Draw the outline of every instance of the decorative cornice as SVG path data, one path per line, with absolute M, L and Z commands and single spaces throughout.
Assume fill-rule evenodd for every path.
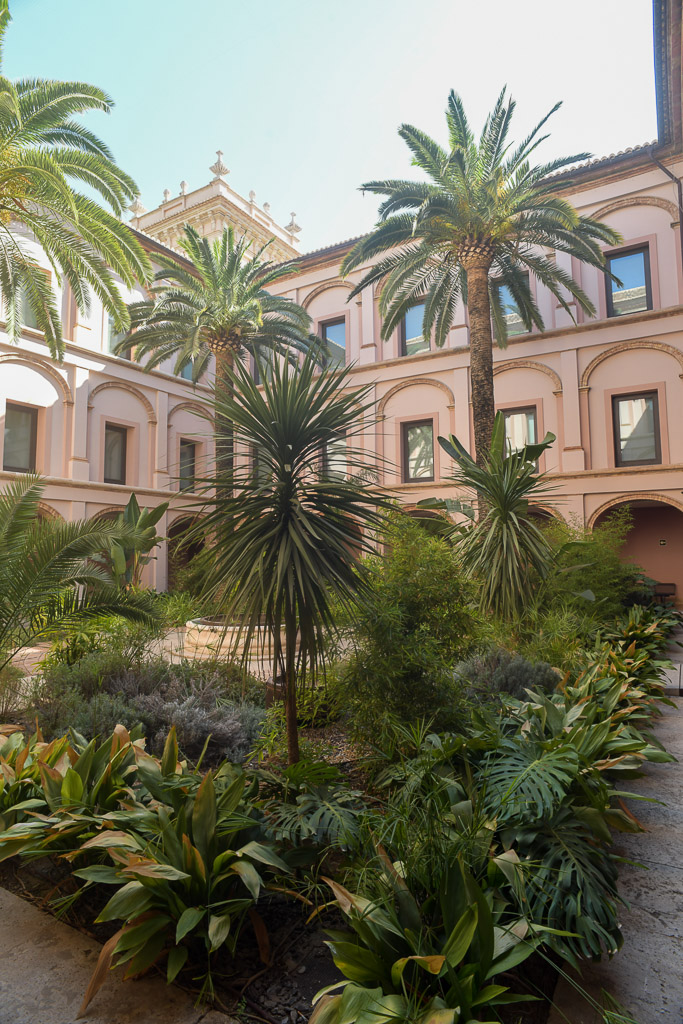
M 656 196 L 645 195 L 643 196 L 634 196 L 624 197 L 611 201 L 592 213 L 591 216 L 594 219 L 599 219 L 617 210 L 624 208 L 643 206 L 651 206 L 660 208 L 667 211 L 671 217 L 675 219 L 680 215 L 677 207 L 673 202 Z
M 651 500 L 674 507 L 683 513 L 683 503 L 667 495 L 661 494 L 657 492 L 635 492 L 633 493 L 621 494 L 609 499 L 593 512 L 589 519 L 587 524 L 589 529 L 592 529 L 599 517 L 612 508 L 632 502 L 636 501 Z
M 604 361 L 614 355 L 629 351 L 646 350 L 652 350 L 659 351 L 676 359 L 683 372 L 683 352 L 670 345 L 653 340 L 645 339 L 611 344 L 610 346 L 596 355 L 583 372 L 580 382 L 580 388 L 588 388 L 588 382 L 595 369 Z
M 311 302 L 321 294 L 330 289 L 335 288 L 345 288 L 350 291 L 354 286 L 350 282 L 338 277 L 324 282 L 314 288 L 306 295 L 301 304 L 304 309 L 307 309 Z
M 152 425 L 156 425 L 157 421 L 153 406 L 149 400 L 140 390 L 125 382 L 117 380 L 101 382 L 90 391 L 88 398 L 88 409 L 93 408 L 93 400 L 96 395 L 102 391 L 108 389 L 116 389 L 124 391 L 131 394 L 139 400 L 145 409 L 147 413 L 148 422 Z
M 548 376 L 553 382 L 555 394 L 562 394 L 562 383 L 558 374 L 551 368 L 545 364 L 529 359 L 516 359 L 493 364 L 493 376 L 506 371 L 517 369 L 529 369 L 541 372 Z
M 185 401 L 187 402 L 181 402 L 169 408 L 168 415 L 169 422 L 172 416 L 178 411 L 185 410 L 197 415 L 204 419 L 208 419 L 213 424 L 214 418 L 208 410 L 208 407 L 203 406 L 198 402 Z
M 72 393 L 68 383 L 62 375 L 49 363 L 36 355 L 18 352 L 0 355 L 0 363 L 15 363 L 26 366 L 44 374 L 55 384 L 61 393 L 64 404 L 71 407 L 74 403 Z
M 384 410 L 389 400 L 400 391 L 406 388 L 415 386 L 424 385 L 432 386 L 438 388 L 448 396 L 450 404 L 454 405 L 455 401 L 455 397 L 453 392 L 446 384 L 439 380 L 426 377 L 416 377 L 401 381 L 395 385 L 379 400 L 377 408 L 377 418 L 384 416 Z

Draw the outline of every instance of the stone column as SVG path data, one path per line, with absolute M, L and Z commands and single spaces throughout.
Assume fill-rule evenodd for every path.
M 362 291 L 360 298 L 361 344 L 359 362 L 362 366 L 376 361 L 376 343 L 374 325 L 374 285 L 370 285 Z
M 577 350 L 569 350 L 561 353 L 562 406 L 564 445 L 562 451 L 562 459 L 561 468 L 563 472 L 576 472 L 586 469 L 585 454 L 582 442 L 579 391 L 579 384 Z
M 90 465 L 88 452 L 89 420 L 88 406 L 89 396 L 89 370 L 79 366 L 73 366 L 69 375 L 74 402 L 70 410 L 70 426 L 65 431 L 65 443 L 68 447 L 67 456 L 67 475 L 73 480 L 90 480 Z
M 158 390 L 156 397 L 156 440 L 153 470 L 151 476 L 151 482 L 153 487 L 166 490 L 170 488 L 170 484 L 168 468 L 168 394 L 164 391 Z

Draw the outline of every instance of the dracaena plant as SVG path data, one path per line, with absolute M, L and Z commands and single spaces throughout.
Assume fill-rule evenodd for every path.
M 556 439 L 549 431 L 542 442 L 511 451 L 506 440 L 504 416 L 499 411 L 495 418 L 490 449 L 482 463 L 475 461 L 455 436 L 438 438 L 440 445 L 458 466 L 452 480 L 470 502 L 457 499 L 428 499 L 418 504 L 426 508 L 437 508 L 464 515 L 471 521 L 468 527 L 457 526 L 453 532 L 466 571 L 479 582 L 481 607 L 484 611 L 511 620 L 521 613 L 532 596 L 536 582 L 546 577 L 553 563 L 553 551 L 532 513 L 532 505 L 546 497 L 551 489 L 545 475 L 538 472 L 537 461 Z

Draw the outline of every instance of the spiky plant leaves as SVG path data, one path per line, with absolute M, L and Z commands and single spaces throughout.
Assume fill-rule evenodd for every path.
M 275 263 L 265 257 L 270 242 L 252 253 L 250 240 L 244 234 L 236 241 L 233 228 L 225 229 L 221 237 L 213 241 L 204 238 L 189 224 L 178 243 L 185 261 L 162 255 L 157 258 L 161 266 L 150 287 L 151 299 L 130 305 L 131 327 L 134 332 L 135 358 L 151 370 L 172 356 L 176 374 L 191 364 L 193 381 L 197 382 L 205 372 L 213 354 L 221 365 L 230 367 L 243 352 L 268 360 L 273 353 L 287 354 L 306 351 L 314 344 L 318 348 L 320 341 L 309 336 L 310 318 L 303 308 L 291 300 L 271 293 L 268 288 L 293 272 L 292 263 Z M 132 344 L 130 336 L 119 343 L 118 351 L 124 352 Z
M 370 548 L 374 531 L 380 527 L 386 501 L 366 478 L 367 462 L 356 442 L 363 428 L 362 414 L 369 412 L 369 388 L 350 389 L 349 370 L 319 372 L 314 355 L 309 353 L 295 371 L 283 360 L 274 360 L 270 377 L 260 389 L 240 362 L 226 375 L 229 387 L 216 397 L 216 421 L 231 425 L 228 439 L 218 433 L 217 474 L 205 480 L 201 530 L 213 538 L 213 561 L 206 583 L 206 595 L 217 601 L 221 612 L 242 627 L 245 657 L 256 650 L 259 626 L 265 626 L 274 643 L 274 671 L 284 676 L 287 692 L 287 723 L 291 762 L 298 760 L 296 729 L 296 686 L 313 677 L 324 659 L 326 636 L 335 631 L 334 605 L 350 610 L 366 582 L 358 557 Z M 329 472 L 324 452 L 341 437 L 345 438 L 345 472 Z M 235 459 L 221 460 L 221 447 L 234 444 Z
M 0 668 L 7 664 L 19 650 L 63 633 L 87 619 L 106 614 L 120 614 L 137 621 L 149 621 L 151 616 L 150 600 L 143 594 L 120 592 L 109 572 L 96 562 L 96 556 L 114 542 L 125 544 L 135 540 L 135 532 L 124 525 L 99 521 L 67 522 L 39 519 L 39 506 L 44 486 L 37 477 L 24 476 L 7 485 L 0 495 Z
M 150 260 L 133 232 L 119 219 L 127 203 L 139 193 L 134 181 L 118 167 L 106 145 L 76 119 L 90 111 L 110 112 L 114 103 L 102 89 L 83 83 L 30 78 L 13 82 L 0 75 L 0 288 L 3 294 L 6 331 L 12 343 L 20 340 L 24 305 L 28 305 L 53 357 L 62 359 L 64 346 L 59 309 L 47 274 L 34 257 L 22 236 L 31 233 L 46 255 L 58 281 L 67 281 L 80 311 L 88 312 L 90 287 L 113 317 L 117 330 L 126 330 L 130 319 L 116 279 L 131 287 L 151 276 Z M 0 46 L 3 42 L 10 15 L 6 4 L 0 14 Z M 110 211 L 75 188 L 75 183 L 96 193 Z

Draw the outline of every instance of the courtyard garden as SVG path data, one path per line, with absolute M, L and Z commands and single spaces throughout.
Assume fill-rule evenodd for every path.
M 619 955 L 622 911 L 614 833 L 642 830 L 629 799 L 629 784 L 653 762 L 672 760 L 651 732 L 664 698 L 665 647 L 681 622 L 676 611 L 653 603 L 650 582 L 618 556 L 630 523 L 621 514 L 590 534 L 536 508 L 551 501 L 536 460 L 554 438 L 510 452 L 496 420 L 489 457 L 477 465 L 453 437 L 444 440 L 462 497 L 449 503 L 430 501 L 410 516 L 361 473 L 353 439 L 363 398 L 308 358 L 294 375 L 276 364 L 263 388 L 236 367 L 231 390 L 215 399 L 230 429 L 231 459 L 207 479 L 201 527 L 206 545 L 180 591 L 162 596 L 143 589 L 133 569 L 155 555 L 157 515 L 132 503 L 119 521 L 96 525 L 38 520 L 40 480 L 17 482 L 0 498 L 3 658 L 0 741 L 0 878 L 4 885 L 101 939 L 103 952 L 83 1001 L 84 1011 L 116 965 L 130 978 L 159 971 L 200 999 L 236 1014 L 279 1024 L 285 1017 L 334 1024 L 384 1022 L 546 1021 L 558 977 L 598 958 Z M 197 657 L 182 656 L 184 623 L 201 618 L 230 624 L 231 641 Z M 44 656 L 27 676 L 15 667 L 19 651 L 40 642 Z M 343 465 L 313 458 L 344 432 Z M 259 469 L 237 455 L 247 444 L 259 448 Z M 626 1010 L 602 1008 L 604 1021 L 627 1021 Z

